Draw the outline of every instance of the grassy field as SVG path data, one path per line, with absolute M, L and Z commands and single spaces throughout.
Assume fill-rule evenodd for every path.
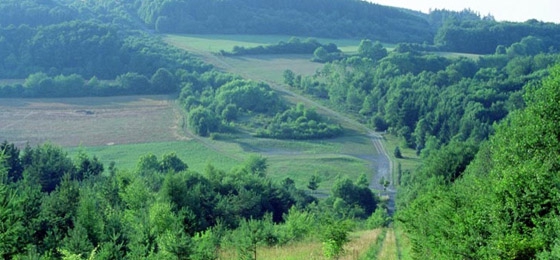
M 208 163 L 220 169 L 228 171 L 233 167 L 240 164 L 251 154 L 259 154 L 268 158 L 269 166 L 269 176 L 274 180 L 280 181 L 287 177 L 294 179 L 299 187 L 305 188 L 311 174 L 319 174 L 323 179 L 318 192 L 327 193 L 336 176 L 347 176 L 355 180 L 361 173 L 369 173 L 373 163 L 354 156 L 375 152 L 363 137 L 351 135 L 325 141 L 289 141 L 255 138 L 249 136 L 220 140 L 214 140 L 192 136 L 183 129 L 183 112 L 175 105 L 175 101 L 167 96 L 128 96 L 123 97 L 38 99 L 0 99 L 0 139 L 14 143 L 21 148 L 27 144 L 34 146 L 48 141 L 67 148 L 71 156 L 80 151 L 97 156 L 105 164 L 114 161 L 119 169 L 134 169 L 140 157 L 151 153 L 159 157 L 168 152 L 176 152 L 193 170 L 202 172 Z
M 251 55 L 231 57 L 217 57 L 212 54 L 222 50 L 231 51 L 234 46 L 253 47 L 264 45 L 276 44 L 280 41 L 288 42 L 292 36 L 272 35 L 164 35 L 163 37 L 166 42 L 177 47 L 184 49 L 198 56 L 207 63 L 211 63 L 223 70 L 235 73 L 252 79 L 268 81 L 273 81 L 279 83 L 283 81 L 282 73 L 287 69 L 293 70 L 296 74 L 307 75 L 313 75 L 317 69 L 321 68 L 322 64 L 310 61 L 313 55 Z M 335 39 L 315 38 L 320 42 L 325 44 L 333 42 L 344 52 L 348 54 L 356 53 L 361 40 L 343 39 Z
M 257 248 L 257 259 L 268 260 L 299 260 L 303 259 L 312 260 L 326 260 L 322 252 L 322 243 L 318 241 L 310 241 L 306 242 L 302 242 L 279 247 L 261 247 Z M 337 259 L 344 260 L 354 260 L 363 259 L 371 244 L 375 243 L 378 236 L 384 231 L 381 229 L 371 230 L 354 232 L 349 235 L 350 241 L 344 247 L 345 253 Z M 231 249 L 224 249 L 220 255 L 220 259 L 238 259 L 235 250 Z
M 276 44 L 282 41 L 287 42 L 293 37 L 286 35 L 164 35 L 164 40 L 176 46 L 192 50 L 196 50 L 206 52 L 217 52 L 221 50 L 232 51 L 234 46 L 255 47 L 262 45 L 267 45 Z M 356 53 L 361 39 L 339 39 L 317 38 L 312 37 L 323 44 L 334 43 L 345 53 Z M 308 38 L 303 37 L 296 37 L 303 41 Z
M 279 83 L 283 83 L 283 72 L 288 69 L 292 70 L 297 74 L 310 76 L 323 66 L 323 64 L 309 61 L 313 55 L 252 55 L 254 56 L 224 57 L 221 58 L 229 65 L 228 71 L 257 80 L 267 81 L 271 81 Z
M 199 142 L 192 140 L 176 141 L 162 142 L 144 143 L 128 144 L 108 146 L 85 146 L 69 148 L 67 150 L 71 156 L 76 154 L 81 151 L 96 156 L 106 165 L 112 161 L 116 163 L 117 168 L 121 169 L 134 170 L 141 155 L 154 154 L 159 158 L 163 155 L 170 152 L 174 152 L 193 170 L 199 172 L 203 172 L 206 166 L 210 164 L 222 170 L 228 171 L 233 167 L 238 165 L 242 162 L 241 158 L 237 158 L 212 149 Z
M 322 179 L 317 192 L 328 193 L 333 182 L 340 176 L 355 179 L 362 173 L 369 174 L 375 166 L 375 162 L 367 159 L 376 152 L 365 136 L 349 135 L 326 140 L 278 140 L 243 136 L 220 140 L 201 139 L 205 142 L 207 147 L 212 147 L 224 154 L 234 155 L 243 159 L 250 154 L 258 154 L 267 157 L 269 165 L 268 176 L 274 180 L 280 181 L 288 177 L 295 181 L 297 187 L 305 189 L 311 175 L 318 174 Z
M 220 169 L 227 171 L 240 164 L 253 153 L 266 157 L 269 165 L 268 176 L 273 180 L 278 182 L 288 177 L 294 180 L 299 188 L 305 189 L 311 175 L 318 174 L 322 180 L 317 191 L 321 193 L 328 193 L 332 184 L 338 176 L 355 179 L 362 173 L 371 173 L 372 162 L 355 157 L 349 154 L 339 153 L 349 149 L 348 145 L 337 144 L 337 142 L 356 142 L 356 138 L 344 137 L 331 142 L 309 141 L 284 141 L 265 139 L 252 139 L 230 141 L 203 139 L 195 139 L 183 141 L 178 141 L 143 143 L 105 146 L 84 146 L 69 148 L 69 153 L 73 155 L 80 151 L 95 155 L 104 163 L 115 162 L 118 168 L 133 170 L 142 155 L 153 154 L 160 158 L 164 154 L 170 152 L 176 152 L 179 157 L 188 164 L 191 169 L 202 173 L 207 165 L 211 164 Z M 366 150 L 367 146 L 360 148 Z

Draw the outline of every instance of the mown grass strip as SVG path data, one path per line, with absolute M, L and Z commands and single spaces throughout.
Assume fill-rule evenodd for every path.
M 387 231 L 388 230 L 384 228 L 381 232 L 377 237 L 375 241 L 375 243 L 372 243 L 369 248 L 364 255 L 359 258 L 361 260 L 368 260 L 377 259 L 379 252 L 380 252 L 384 242 Z
M 407 235 L 404 231 L 399 225 L 395 225 L 395 236 L 397 244 L 398 255 L 398 259 L 401 260 L 411 260 L 412 258 L 412 246 L 410 240 Z
M 174 152 L 188 165 L 190 169 L 197 171 L 202 172 L 209 163 L 219 169 L 228 170 L 241 163 L 241 161 L 215 151 L 196 141 L 173 141 L 171 142 L 141 143 L 133 144 L 87 147 L 67 148 L 68 151 L 71 156 L 75 155 L 77 152 L 82 151 L 92 156 L 97 156 L 104 164 L 108 165 L 111 161 L 115 162 L 117 168 L 129 170 L 134 170 L 140 157 L 151 153 L 155 155 L 159 158 L 166 153 Z
M 396 241 L 395 232 L 394 228 L 388 228 L 387 232 L 380 251 L 377 257 L 377 259 L 382 260 L 393 260 L 398 259 L 398 250 Z

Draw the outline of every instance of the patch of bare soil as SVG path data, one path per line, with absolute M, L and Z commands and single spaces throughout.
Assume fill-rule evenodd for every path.
M 21 147 L 27 144 L 34 145 L 49 141 L 63 146 L 70 147 L 82 145 L 91 146 L 137 143 L 168 141 L 186 139 L 181 133 L 182 114 L 175 106 L 173 99 L 167 96 L 125 96 L 121 97 L 68 98 L 50 99 L 0 99 L 0 141 L 6 140 Z

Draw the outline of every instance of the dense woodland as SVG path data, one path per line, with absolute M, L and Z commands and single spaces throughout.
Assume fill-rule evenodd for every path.
M 396 218 L 403 223 L 414 242 L 414 249 L 418 255 L 433 259 L 559 259 L 559 207 L 560 203 L 558 158 L 559 154 L 558 107 L 560 89 L 560 67 L 556 66 L 544 81 L 526 86 L 524 97 L 527 108 L 510 113 L 508 117 L 495 127 L 495 134 L 486 142 L 477 147 L 470 143 L 454 142 L 431 154 L 420 169 L 412 174 L 403 176 L 400 203 L 402 209 Z
M 348 232 L 346 219 L 353 218 L 367 219 L 377 207 L 378 199 L 369 188 L 365 177 L 356 183 L 344 178 L 337 180 L 332 189 L 330 198 L 319 202 L 302 190 L 298 190 L 292 180 L 286 179 L 276 184 L 266 177 L 267 165 L 266 158 L 254 156 L 238 167 L 226 172 L 209 165 L 203 173 L 190 171 L 187 164 L 171 152 L 160 158 L 149 154 L 140 158 L 134 171 L 119 170 L 114 164 L 104 165 L 95 158 L 82 153 L 71 159 L 61 148 L 49 143 L 21 151 L 11 143 L 3 142 L 0 147 L 3 152 L 0 162 L 0 255 L 4 258 L 50 259 L 93 256 L 97 259 L 216 259 L 220 248 L 237 251 L 241 259 L 251 259 L 257 245 L 281 245 L 312 236 L 328 241 L 338 232 Z M 383 214 L 378 214 L 381 218 L 370 218 L 367 225 L 384 225 Z
M 233 49 L 233 55 L 308 52 L 326 65 L 313 76 L 300 76 L 289 70 L 284 73 L 285 84 L 357 119 L 371 127 L 400 137 L 401 147 L 414 148 L 423 161 L 420 169 L 398 173 L 398 201 L 394 224 L 403 226 L 412 242 L 413 256 L 419 259 L 558 259 L 559 249 L 558 137 L 560 78 L 559 58 L 560 25 L 531 20 L 523 23 L 500 23 L 469 10 L 458 12 L 438 10 L 426 14 L 351 0 L 261 1 L 205 1 L 189 0 L 133 1 L 7 0 L 0 2 L 0 78 L 17 82 L 0 86 L 0 97 L 64 97 L 145 94 L 175 94 L 187 115 L 187 128 L 202 136 L 219 137 L 219 133 L 247 133 L 261 137 L 287 139 L 331 138 L 344 134 L 342 127 L 326 120 L 311 108 L 286 103 L 267 84 L 220 72 L 184 52 L 164 44 L 155 33 L 223 33 L 268 34 L 363 39 L 357 54 L 342 56 L 334 46 L 311 40 L 292 40 L 267 47 Z M 321 184 L 315 175 L 306 186 L 312 191 L 299 190 L 290 178 L 277 183 L 266 177 L 267 159 L 256 156 L 233 169 L 223 170 L 209 165 L 202 173 L 188 169 L 188 159 L 169 153 L 160 158 L 150 154 L 141 157 L 135 170 L 120 170 L 116 164 L 103 165 L 96 157 L 81 153 L 72 159 L 61 148 L 49 143 L 20 149 L 7 142 L 0 144 L 0 257 L 5 258 L 54 259 L 60 258 L 131 259 L 216 259 L 221 250 L 235 250 L 242 259 L 253 259 L 257 245 L 283 245 L 307 239 L 322 240 L 328 257 L 337 257 L 350 229 L 357 226 L 373 228 L 389 224 L 383 203 L 369 188 L 365 174 L 357 180 L 338 178 L 326 200 L 308 196 Z M 483 55 L 442 54 L 437 51 L 459 52 Z M 379 42 L 396 43 L 390 50 Z
M 405 146 L 416 149 L 419 155 L 424 150 L 434 149 L 453 140 L 479 142 L 486 139 L 493 131 L 492 125 L 503 118 L 511 111 L 524 107 L 523 96 L 523 86 L 548 74 L 548 67 L 560 61 L 560 55 L 531 49 L 530 42 L 535 39 L 531 36 L 506 48 L 505 53 L 482 56 L 476 59 L 462 57 L 448 58 L 433 54 L 420 52 L 405 44 L 399 45 L 391 52 L 387 52 L 379 43 L 374 44 L 366 40 L 362 42 L 358 55 L 327 64 L 315 76 L 303 77 L 290 71 L 284 73 L 285 83 L 323 100 L 329 104 L 353 114 L 379 131 L 387 131 L 401 137 Z M 515 53 L 516 48 L 521 48 L 537 55 L 519 54 Z
M 139 5 L 138 14 L 147 25 L 159 32 L 168 33 L 215 33 L 238 34 L 285 34 L 289 35 L 338 38 L 351 38 L 357 36 L 376 38 L 391 42 L 411 41 L 416 42 L 429 41 L 432 37 L 427 21 L 416 15 L 390 7 L 381 6 L 361 1 L 354 1 L 338 0 L 334 1 L 316 0 L 299 1 L 295 0 L 273 1 L 240 0 L 226 1 L 175 0 L 173 1 L 135 1 L 135 5 Z

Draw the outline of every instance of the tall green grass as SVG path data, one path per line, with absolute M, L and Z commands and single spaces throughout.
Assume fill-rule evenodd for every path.
M 196 171 L 203 171 L 209 163 L 219 169 L 228 170 L 235 166 L 240 164 L 242 160 L 223 153 L 215 151 L 196 141 L 173 141 L 171 142 L 145 143 L 103 146 L 68 148 L 67 150 L 71 156 L 77 154 L 80 150 L 92 156 L 96 156 L 102 162 L 107 165 L 111 162 L 115 162 L 117 168 L 121 169 L 134 170 L 140 157 L 149 154 L 154 154 L 160 159 L 164 153 L 174 152 L 192 169 Z

